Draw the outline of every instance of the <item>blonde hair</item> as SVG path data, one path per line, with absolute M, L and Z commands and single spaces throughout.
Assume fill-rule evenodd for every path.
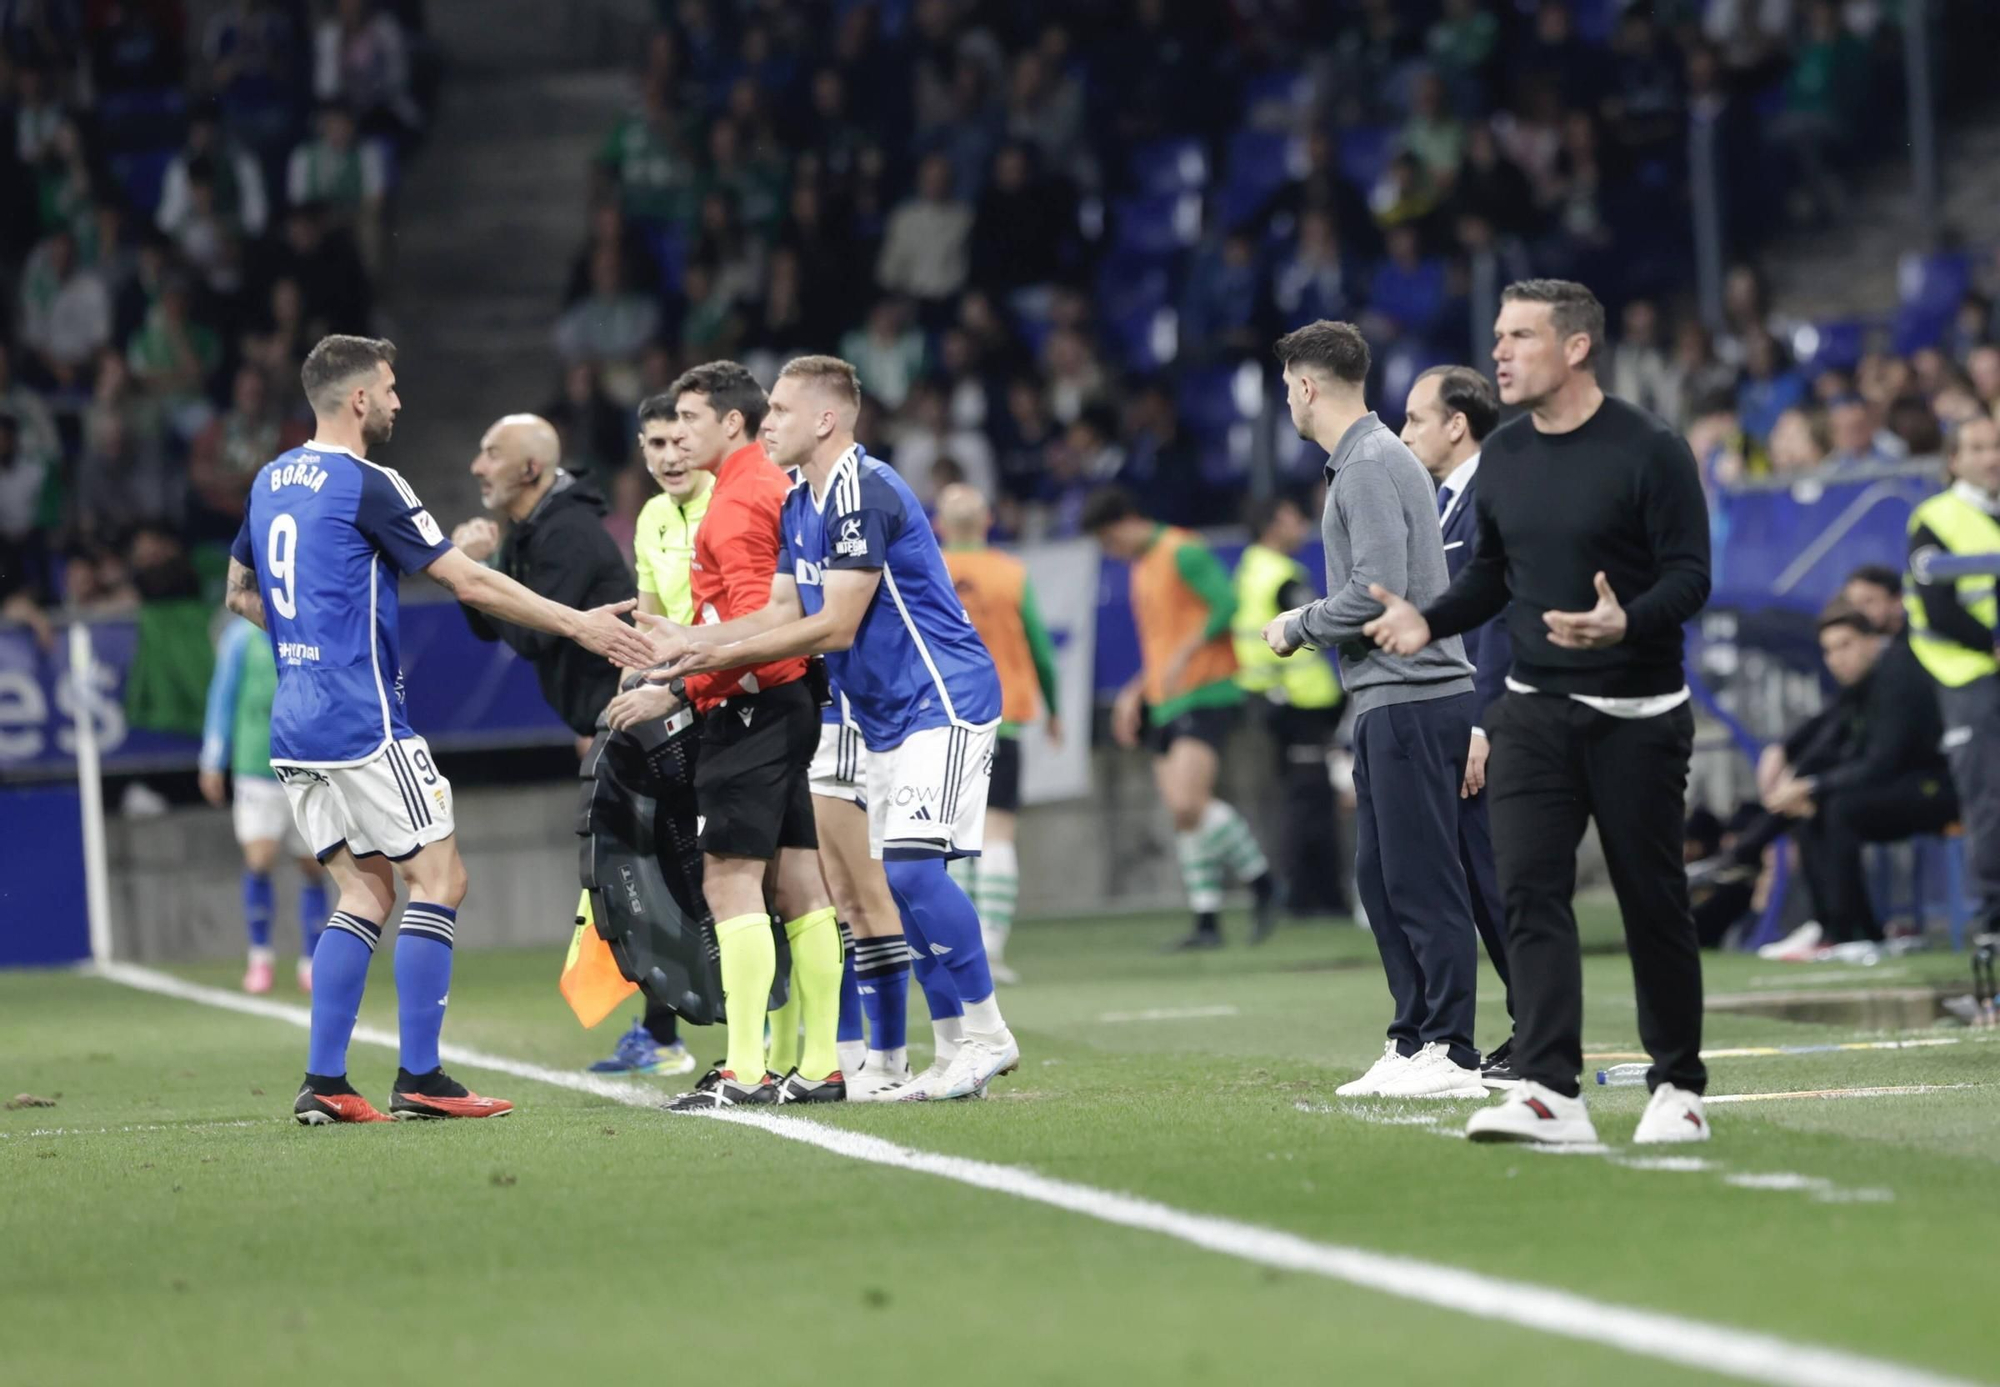
M 848 408 L 858 410 L 861 399 L 861 388 L 856 368 L 844 359 L 829 355 L 809 355 L 796 358 L 786 363 L 779 373 L 779 379 L 794 378 L 826 388 Z

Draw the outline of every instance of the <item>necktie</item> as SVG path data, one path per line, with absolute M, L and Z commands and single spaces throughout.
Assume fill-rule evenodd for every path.
M 1448 486 L 1441 486 L 1438 495 L 1438 514 L 1442 518 L 1447 511 L 1454 493 L 1452 488 Z

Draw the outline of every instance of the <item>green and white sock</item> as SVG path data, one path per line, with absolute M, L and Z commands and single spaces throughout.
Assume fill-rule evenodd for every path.
M 1198 915 L 1212 914 L 1221 908 L 1223 896 L 1223 866 L 1207 833 L 1201 827 L 1191 831 L 1177 833 L 1175 839 L 1176 851 L 1190 908 Z
M 1208 804 L 1197 832 L 1205 841 L 1208 851 L 1240 883 L 1254 880 L 1268 872 L 1268 862 L 1246 820 L 1228 803 L 1215 798 Z
M 989 958 L 996 961 L 1002 959 L 1013 924 L 1018 893 L 1018 858 L 1015 844 L 1009 841 L 987 843 L 980 857 L 970 894 L 981 920 L 982 933 Z

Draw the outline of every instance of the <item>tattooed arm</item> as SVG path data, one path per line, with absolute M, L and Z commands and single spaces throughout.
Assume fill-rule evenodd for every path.
M 267 628 L 264 607 L 254 570 L 232 557 L 228 571 L 225 604 L 230 611 L 251 621 L 261 628 Z

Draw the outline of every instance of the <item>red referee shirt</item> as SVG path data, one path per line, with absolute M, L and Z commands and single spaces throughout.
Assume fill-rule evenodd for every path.
M 691 570 L 692 596 L 697 624 L 713 624 L 747 615 L 768 605 L 778 556 L 781 508 L 792 483 L 788 476 L 765 456 L 760 444 L 752 443 L 730 454 L 718 468 L 708 509 L 697 530 Z M 714 708 L 731 696 L 777 687 L 802 678 L 808 664 L 804 658 L 791 658 L 762 665 L 690 675 L 685 683 L 694 705 L 703 712 Z

